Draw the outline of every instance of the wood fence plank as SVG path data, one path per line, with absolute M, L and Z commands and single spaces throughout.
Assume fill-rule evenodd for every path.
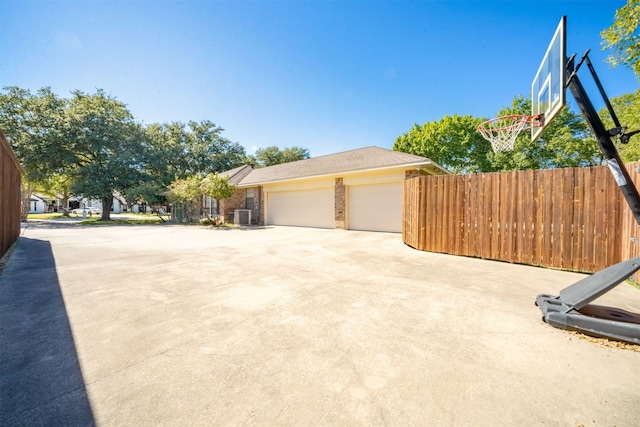
M 514 175 L 517 177 L 515 192 L 515 201 L 514 205 L 515 213 L 515 221 L 516 225 L 514 230 L 515 232 L 514 244 L 515 246 L 513 254 L 515 263 L 523 263 L 523 258 L 524 234 L 529 227 L 526 227 L 526 220 L 528 200 L 525 184 L 527 175 L 528 174 L 522 173 Z
M 487 176 L 489 177 L 492 195 L 489 205 L 491 210 L 489 215 L 491 226 L 491 234 L 489 258 L 492 259 L 500 259 L 500 197 L 500 174 L 492 173 Z
M 514 258 L 516 254 L 516 238 L 518 228 L 517 223 L 517 211 L 518 205 L 516 197 L 517 197 L 517 182 L 518 174 L 513 170 L 508 176 L 508 199 L 506 203 L 507 213 L 508 238 L 507 239 L 507 252 L 505 255 L 505 260 L 509 262 L 514 262 Z
M 571 268 L 578 271 L 584 260 L 584 225 L 585 187 L 585 176 L 589 169 L 583 168 L 576 168 L 574 176 L 573 201 L 572 199 L 573 207 L 572 232 L 573 241 L 572 256 L 572 261 Z
M 545 230 L 544 227 L 544 191 L 545 193 L 542 171 L 534 171 L 534 181 L 533 183 L 535 187 L 534 202 L 534 210 L 535 220 L 533 240 L 533 265 L 542 265 L 542 256 L 543 238 Z
M 565 169 L 559 169 L 557 173 L 562 174 L 562 197 L 561 201 L 562 205 L 560 214 L 561 216 L 560 232 L 561 240 L 561 259 L 560 264 L 561 268 L 572 268 L 573 252 L 573 212 L 574 188 L 574 176 L 575 168 L 567 168 Z
M 413 235 L 412 240 L 414 247 L 422 249 L 420 245 L 423 231 L 421 219 L 425 214 L 424 208 L 421 204 L 422 196 L 420 193 L 421 187 L 422 189 L 421 181 L 423 177 L 417 177 L 412 179 L 411 193 L 412 197 L 411 205 L 411 209 L 416 209 L 416 212 L 412 214 L 412 231 Z
M 605 228 L 606 226 L 606 208 L 605 206 L 608 201 L 606 197 L 607 193 L 606 188 L 608 171 L 606 169 L 598 168 L 595 171 L 595 194 L 594 203 L 595 207 L 594 212 L 594 248 L 593 261 L 595 270 L 599 270 L 606 267 L 606 263 L 608 247 L 606 240 Z
M 497 192 L 494 196 L 493 202 L 496 209 L 494 216 L 494 224 L 496 225 L 497 237 L 494 241 L 496 245 L 494 249 L 495 253 L 493 259 L 504 260 L 505 237 L 506 210 L 505 206 L 507 190 L 506 192 L 507 173 L 503 174 L 494 174 L 496 181 L 495 188 Z
M 606 229 L 608 251 L 607 262 L 607 266 L 617 263 L 621 256 L 621 235 L 620 231 L 621 219 L 621 207 L 622 203 L 626 203 L 616 182 L 612 174 L 608 174 L 607 198 L 608 202 L 606 205 L 607 212 L 606 216 L 607 220 L 607 231 Z
M 535 171 L 531 170 L 532 171 L 525 171 L 524 191 L 527 193 L 526 216 L 526 231 L 523 235 L 523 241 L 522 243 L 524 252 L 522 257 L 524 262 L 528 264 L 533 264 L 535 249 L 535 237 L 536 207 L 536 202 L 538 191 L 536 176 Z
M 420 212 L 415 204 L 415 202 L 413 190 L 415 186 L 415 178 L 407 179 L 403 182 L 403 226 L 402 225 L 404 239 L 405 243 L 412 247 L 416 248 L 414 230 L 415 222 L 415 218 Z
M 452 254 L 458 254 L 463 252 L 463 223 L 464 211 L 463 213 L 464 205 L 462 195 L 463 177 L 460 175 L 456 175 L 455 184 L 453 192 L 455 203 L 453 215 L 454 220 L 451 227 L 452 237 L 454 245 Z
M 424 250 L 429 250 L 427 243 L 429 231 L 429 223 L 431 220 L 428 216 L 428 205 L 430 201 L 430 191 L 434 186 L 434 181 L 432 178 L 428 179 L 425 177 L 421 177 L 419 190 L 419 206 L 421 207 L 420 226 L 421 230 L 420 235 L 420 247 Z
M 465 256 L 469 256 L 469 240 L 470 220 L 469 216 L 470 206 L 470 200 L 472 196 L 469 185 L 470 174 L 461 175 L 462 182 L 460 187 L 462 202 L 462 207 L 461 228 L 460 232 L 461 236 L 460 247 L 460 253 Z
M 553 214 L 553 187 L 554 183 L 552 174 L 548 173 L 550 171 L 541 171 L 543 184 L 545 190 L 542 201 L 541 199 L 542 207 L 541 205 L 543 218 L 542 240 L 540 264 L 543 265 L 553 266 Z
M 640 227 L 626 202 L 621 202 L 621 221 L 622 225 L 621 230 L 621 259 L 625 260 L 640 256 Z M 628 171 L 632 181 L 638 189 L 640 186 L 640 162 L 634 162 L 626 165 Z
M 481 251 L 480 247 L 481 239 L 480 224 L 482 223 L 481 214 L 479 208 L 482 202 L 482 194 L 480 184 L 480 179 L 478 174 L 469 175 L 469 191 L 471 196 L 470 199 L 468 216 L 470 224 L 469 228 L 468 243 L 468 256 L 480 257 Z
M 424 176 L 408 179 L 403 188 L 404 199 L 403 238 L 407 244 L 418 249 L 552 267 L 567 268 L 588 272 L 596 271 L 625 259 L 640 255 L 640 244 L 633 243 L 640 240 L 640 227 L 636 222 L 607 167 L 600 166 L 593 168 L 584 168 L 472 174 L 460 176 Z M 636 187 L 640 180 L 639 161 L 627 166 Z
M 596 188 L 596 168 L 592 168 L 592 173 L 586 177 L 585 190 L 585 206 L 584 229 L 584 259 L 585 271 L 594 271 L 595 245 L 594 247 L 595 237 L 595 210 Z
M 478 174 L 479 182 L 478 180 L 479 187 L 478 189 L 480 197 L 479 204 L 477 208 L 478 216 L 479 245 L 478 250 L 478 257 L 483 258 L 490 258 L 491 232 L 491 220 L 490 216 L 491 202 L 491 186 L 488 182 L 488 178 L 489 174 Z
M 512 214 L 511 216 L 512 206 L 511 181 L 512 172 L 508 172 L 504 174 L 501 174 L 500 185 L 500 194 L 498 199 L 498 203 L 500 211 L 499 215 L 500 221 L 500 237 L 499 241 L 500 249 L 500 260 L 507 261 L 512 257 L 511 251 L 512 247 L 511 243 L 512 229 L 511 231 Z
M 19 237 L 21 229 L 20 223 L 21 217 L 21 177 L 22 171 L 18 160 L 1 130 L 0 133 L 0 256 L 1 258 Z
M 444 250 L 445 253 L 453 253 L 451 245 L 452 235 L 450 234 L 452 217 L 454 214 L 453 210 L 450 210 L 448 215 L 442 215 L 442 225 L 440 228 L 440 238 L 442 243 L 441 246 Z M 453 201 L 451 194 L 453 183 L 455 179 L 455 175 L 450 179 L 442 179 L 442 204 L 445 206 L 451 206 L 453 209 Z
M 434 207 L 437 203 L 437 193 L 439 190 L 438 186 L 439 182 L 439 177 L 434 177 L 432 182 L 428 189 L 429 198 L 427 207 L 427 211 L 429 214 L 427 225 L 427 240 L 425 243 L 428 248 L 438 248 L 438 252 L 442 252 L 441 248 L 438 246 L 439 242 L 437 241 L 436 230 L 438 225 L 438 221 L 442 221 L 439 217 L 435 215 Z

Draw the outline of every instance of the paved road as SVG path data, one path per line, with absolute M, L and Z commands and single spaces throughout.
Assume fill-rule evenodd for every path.
M 542 323 L 534 299 L 538 293 L 553 293 L 585 276 L 579 274 L 416 251 L 404 245 L 397 234 L 278 227 L 235 230 L 220 230 L 190 226 L 91 226 L 43 224 L 29 225 L 0 279 L 0 425 L 99 425 L 103 426 L 196 425 L 636 425 L 640 416 L 640 353 L 626 349 L 603 347 Z M 640 291 L 623 284 L 603 297 L 601 302 L 640 313 Z

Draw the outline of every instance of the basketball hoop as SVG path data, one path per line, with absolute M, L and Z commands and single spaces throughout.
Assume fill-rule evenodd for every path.
M 477 129 L 485 139 L 491 143 L 493 151 L 497 153 L 507 151 L 513 150 L 516 138 L 522 130 L 540 127 L 544 125 L 544 118 L 542 114 L 532 116 L 522 115 L 510 115 L 491 119 L 480 124 Z

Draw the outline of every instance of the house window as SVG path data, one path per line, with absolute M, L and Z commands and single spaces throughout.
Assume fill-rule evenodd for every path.
M 245 208 L 248 209 L 254 209 L 254 188 L 249 188 L 245 190 Z

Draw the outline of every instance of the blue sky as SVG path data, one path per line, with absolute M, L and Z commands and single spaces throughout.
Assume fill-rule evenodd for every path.
M 600 32 L 612 24 L 615 11 L 626 1 L 214 1 L 0 1 L 0 86 L 20 86 L 34 91 L 46 85 L 63 98 L 76 89 L 92 93 L 99 87 L 126 104 L 138 121 L 153 123 L 209 119 L 225 129 L 224 136 L 243 145 L 249 153 L 266 146 L 309 148 L 312 157 L 373 145 L 391 148 L 395 138 L 413 126 L 454 114 L 492 118 L 518 94 L 529 95 L 531 82 L 561 16 L 567 15 L 567 48 L 569 54 L 592 50 L 590 57 L 610 98 L 637 90 L 640 82 L 628 68 L 612 68 L 604 62 L 606 52 L 602 52 Z M 599 96 L 590 88 L 593 102 L 600 108 Z

